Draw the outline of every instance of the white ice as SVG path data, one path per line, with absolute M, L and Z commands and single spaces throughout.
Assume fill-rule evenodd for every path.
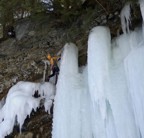
M 78 52 L 77 48 L 74 44 L 70 43 L 66 44 L 64 48 L 64 52 L 62 56 L 60 69 L 60 73 L 58 81 L 56 95 L 54 105 L 54 115 L 53 128 L 52 137 L 57 138 L 81 138 L 79 137 L 87 138 L 92 136 L 91 129 L 91 128 L 90 113 L 89 115 L 90 110 L 89 105 L 90 107 L 90 99 L 87 87 L 88 86 L 84 86 L 87 85 L 84 81 L 86 77 L 87 72 L 86 70 L 84 75 L 79 73 L 78 62 Z
M 124 35 L 125 34 L 130 32 L 129 26 L 131 23 L 131 16 L 130 9 L 131 3 L 129 2 L 125 4 L 125 5 L 121 11 L 120 16 L 121 20 L 121 24 Z
M 138 130 L 142 138 L 144 137 L 144 131 L 143 127 L 144 121 L 144 99 L 143 101 L 144 93 L 144 61 L 143 63 L 144 55 L 144 43 L 140 43 L 142 44 L 135 50 L 130 53 L 125 60 L 125 66 L 127 78 L 129 91 L 130 99 L 132 100 L 132 104 L 134 112 L 136 124 Z
M 40 101 L 43 99 L 45 100 L 44 105 L 46 113 L 48 111 L 49 115 L 50 113 L 50 108 L 52 107 L 52 103 L 55 95 L 55 85 L 54 85 L 51 83 L 47 82 L 39 83 L 21 81 L 17 83 L 17 84 L 10 88 L 8 93 L 6 99 L 5 103 L 0 110 L 0 138 L 3 138 L 8 135 L 12 132 L 16 121 L 19 124 L 20 130 L 21 131 L 22 126 L 24 122 L 28 115 L 29 117 L 33 109 L 35 112 L 40 105 Z M 39 98 L 35 98 L 34 95 L 37 90 L 40 96 Z M 51 101 L 51 105 L 50 103 Z
M 112 40 L 111 40 L 109 28 L 100 26 L 93 28 L 90 33 L 88 39 L 88 56 L 87 65 L 80 67 L 78 65 L 78 49 L 76 45 L 72 43 L 67 43 L 64 47 L 64 51 L 61 58 L 60 72 L 58 82 L 56 86 L 49 82 L 37 83 L 20 81 L 9 90 L 4 106 L 3 103 L 0 110 L 0 138 L 3 138 L 12 132 L 16 116 L 21 128 L 27 116 L 31 113 L 32 109 L 36 110 L 39 105 L 41 98 L 45 99 L 44 107 L 46 112 L 50 113 L 50 109 L 54 100 L 54 108 L 53 123 L 52 138 L 144 138 L 144 131 L 143 127 L 144 121 L 144 99 L 143 101 L 144 93 L 144 41 L 142 28 L 136 28 L 133 32 L 129 31 L 130 15 L 130 6 L 128 3 L 121 13 L 121 17 L 124 34 Z M 38 98 L 33 98 L 35 91 L 39 91 L 40 97 Z
M 143 61 L 144 57 L 143 38 L 141 28 L 136 28 L 135 31 L 131 32 L 128 34 L 124 34 L 116 38 L 111 41 L 109 28 L 100 26 L 91 30 L 88 40 L 88 61 L 85 67 L 80 68 L 80 72 L 78 71 L 77 50 L 76 46 L 73 44 L 66 44 L 64 49 L 64 53 L 62 57 L 59 80 L 58 81 L 56 95 L 54 105 L 54 113 L 53 126 L 52 137 L 55 138 L 74 138 L 72 137 L 79 138 L 139 138 L 144 138 L 143 123 L 144 117 L 143 111 L 144 103 L 142 97 L 144 97 L 143 78 L 143 74 L 144 66 Z

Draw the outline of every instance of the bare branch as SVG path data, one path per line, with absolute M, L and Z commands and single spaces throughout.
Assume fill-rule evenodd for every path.
M 108 15 L 108 13 L 107 11 L 102 4 L 97 0 L 96 1 L 104 10 Z

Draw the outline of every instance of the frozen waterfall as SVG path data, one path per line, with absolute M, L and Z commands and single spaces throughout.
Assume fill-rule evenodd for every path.
M 78 62 L 78 51 L 75 45 L 71 43 L 65 45 L 64 52 L 62 57 L 62 61 L 60 69 L 60 74 L 57 86 L 57 90 L 55 100 L 54 112 L 53 127 L 52 137 L 55 138 L 144 138 L 144 131 L 143 127 L 144 121 L 144 99 L 143 101 L 144 93 L 144 45 L 143 41 L 142 32 L 140 28 L 128 34 L 124 34 L 118 37 L 111 41 L 110 32 L 108 28 L 100 26 L 92 29 L 89 35 L 88 42 L 88 58 L 87 65 L 79 71 Z

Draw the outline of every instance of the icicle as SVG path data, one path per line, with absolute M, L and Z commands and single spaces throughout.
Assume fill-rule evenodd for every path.
M 122 29 L 124 33 L 124 34 L 129 33 L 130 29 L 129 31 L 129 26 L 131 22 L 130 17 L 131 19 L 130 8 L 131 3 L 127 3 L 123 8 L 120 14 L 121 22 Z
M 106 92 L 109 88 L 107 87 L 109 82 L 109 69 L 110 49 L 110 32 L 108 28 L 100 26 L 101 27 L 97 27 L 93 28 L 89 36 L 88 43 L 88 82 L 91 98 L 93 105 L 91 115 L 92 113 L 92 121 L 93 119 L 92 125 L 94 138 L 100 137 L 101 138 L 106 138 L 105 120 L 106 118 Z
M 143 33 L 143 37 L 144 35 L 144 0 L 139 0 L 141 13 L 143 20 L 142 29 Z
M 45 60 L 43 60 L 44 64 L 45 64 L 44 68 L 43 77 L 43 82 L 45 82 L 46 75 L 47 65 L 49 65 L 49 61 Z
M 52 137 L 55 138 L 80 138 L 81 136 L 81 115 L 80 117 L 81 109 L 80 107 L 81 103 L 81 81 L 80 76 L 78 70 L 78 50 L 76 46 L 74 44 L 70 43 L 68 44 L 66 44 L 64 48 L 64 52 L 62 56 L 60 68 L 60 72 L 58 81 L 57 86 L 57 90 L 54 105 L 54 111 L 53 128 Z
M 139 0 L 141 13 L 141 14 L 144 22 L 144 0 Z
M 105 92 L 107 88 L 104 87 L 107 85 L 109 68 L 110 46 L 110 33 L 108 28 L 99 26 L 101 27 L 95 27 L 90 34 L 88 42 L 88 77 L 90 92 L 92 100 L 93 101 L 98 103 L 98 104 L 103 107 L 100 110 L 104 120 L 105 117 L 106 108 L 105 103 Z
M 144 138 L 144 131 L 143 127 L 144 121 L 144 99 L 143 101 L 144 93 L 144 61 L 143 63 L 144 55 L 144 42 L 141 46 L 130 53 L 125 60 L 125 67 L 128 85 L 129 87 L 129 94 L 131 98 L 134 112 L 137 128 L 141 136 L 141 138 Z

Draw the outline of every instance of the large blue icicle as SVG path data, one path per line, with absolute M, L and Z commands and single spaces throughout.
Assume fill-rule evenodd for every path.
M 56 95 L 54 105 L 54 113 L 53 128 L 52 137 L 55 138 L 79 138 L 81 137 L 80 122 L 81 118 L 80 117 L 80 103 L 81 99 L 80 98 L 81 90 L 80 77 L 78 71 L 78 50 L 76 46 L 74 44 L 70 43 L 65 45 L 60 68 L 60 73 L 58 81 Z
M 106 113 L 106 106 L 105 102 L 107 86 L 108 82 L 109 68 L 110 48 L 110 33 L 108 28 L 104 27 L 94 27 L 89 36 L 88 45 L 88 80 L 91 97 L 93 102 L 95 102 L 101 107 L 100 112 L 104 120 Z
M 108 116 L 107 115 L 107 110 L 106 95 L 106 91 L 108 91 L 109 87 L 108 88 L 109 80 L 109 69 L 110 49 L 110 45 L 111 47 L 110 38 L 110 32 L 108 28 L 99 26 L 101 27 L 97 27 L 93 28 L 89 36 L 88 43 L 88 79 L 89 89 L 93 105 L 91 114 L 92 116 L 92 125 L 94 138 L 100 137 L 101 138 L 105 138 L 110 136 L 106 136 L 106 126 L 105 121 Z M 114 123 L 110 122 L 109 126 L 113 126 L 112 124 Z M 112 133 L 113 137 L 115 136 L 115 133 Z

